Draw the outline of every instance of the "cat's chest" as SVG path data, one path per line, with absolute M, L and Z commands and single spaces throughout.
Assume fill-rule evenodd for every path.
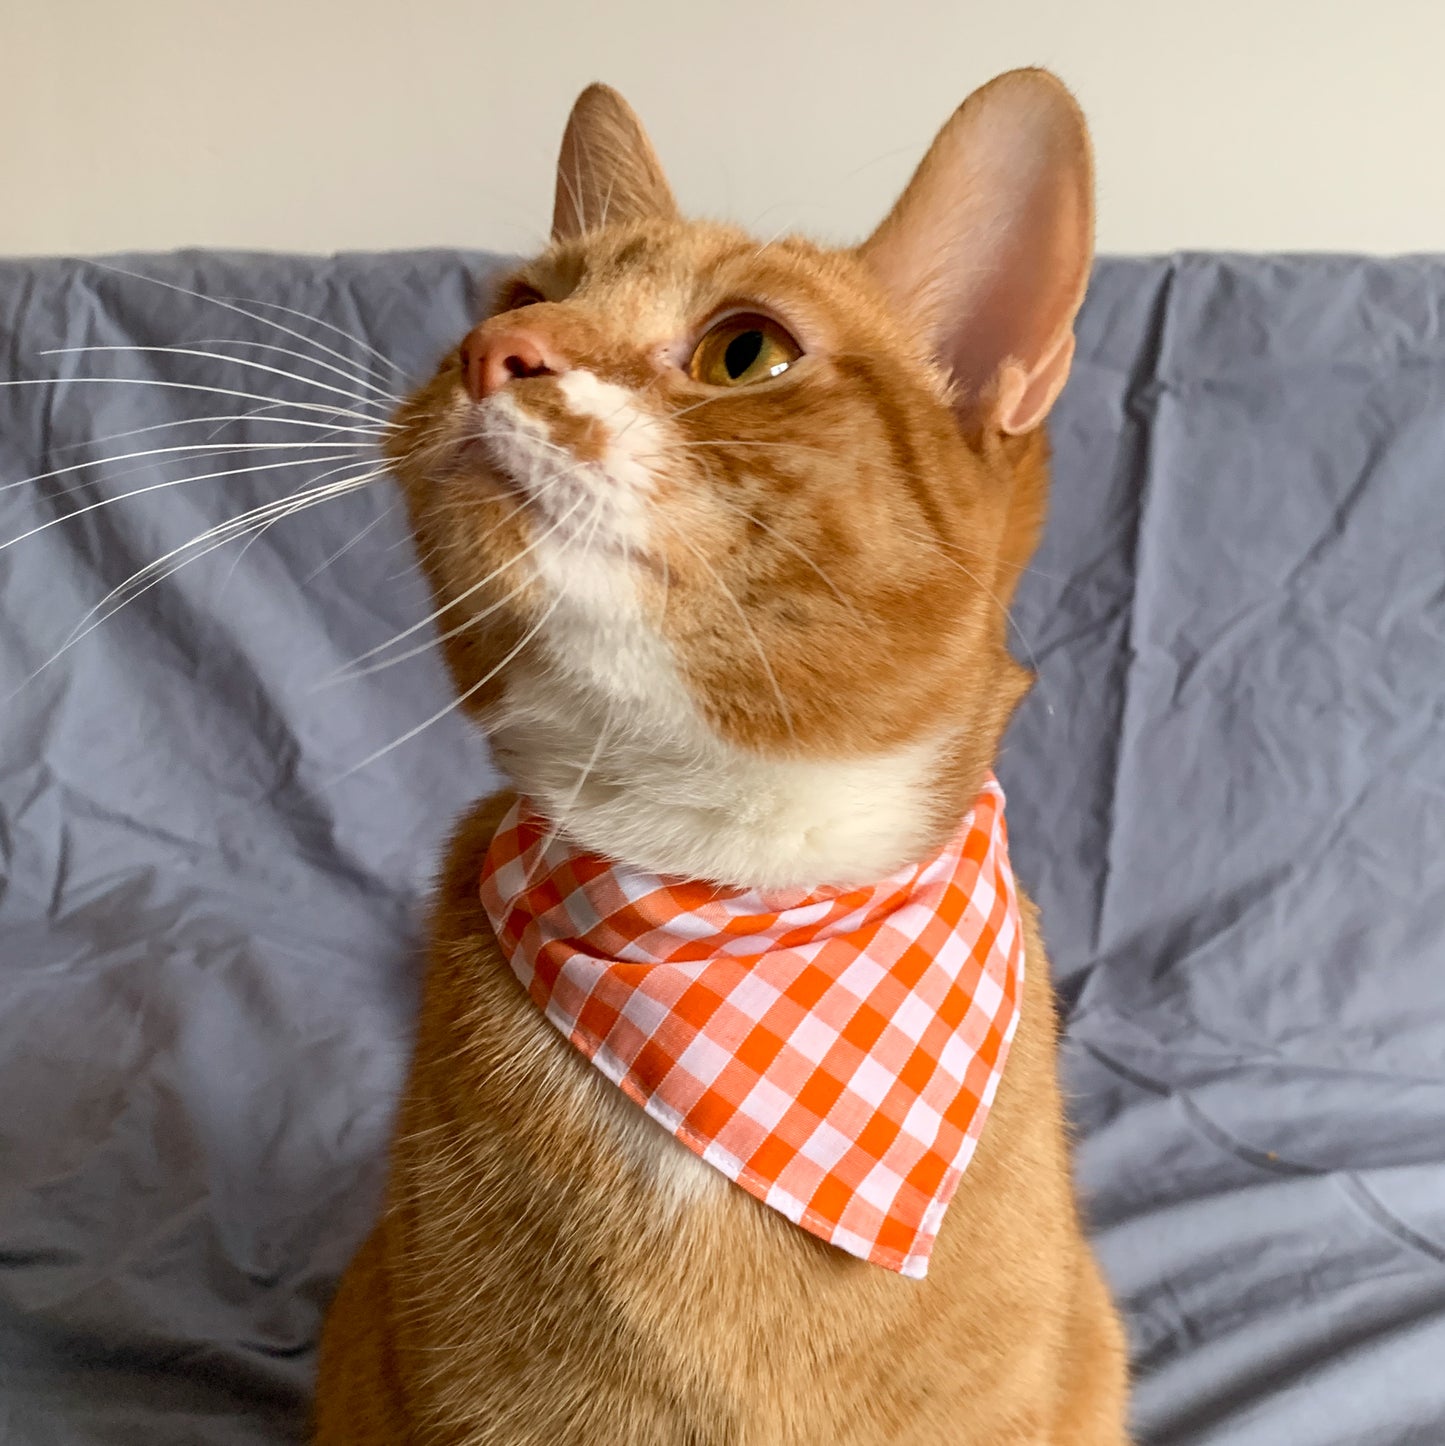
M 489 950 L 493 991 L 506 997 L 506 1030 L 492 1037 L 490 1049 L 499 1067 L 489 1070 L 490 1088 L 508 1097 L 501 1102 L 510 1117 L 534 1120 L 538 1135 L 550 1134 L 553 1122 L 567 1121 L 566 1135 L 577 1152 L 568 1163 L 567 1177 L 579 1202 L 601 1190 L 611 1194 L 621 1186 L 654 1221 L 676 1220 L 680 1213 L 725 1200 L 730 1182 L 650 1117 L 607 1078 L 546 1017 L 528 996 L 493 944 Z

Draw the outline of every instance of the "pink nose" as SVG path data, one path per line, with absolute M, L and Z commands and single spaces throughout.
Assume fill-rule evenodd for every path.
M 479 402 L 497 392 L 511 380 L 558 374 L 566 369 L 566 364 L 550 341 L 536 329 L 519 326 L 492 329 L 489 324 L 483 324 L 470 333 L 460 347 L 460 359 L 463 383 L 473 400 Z

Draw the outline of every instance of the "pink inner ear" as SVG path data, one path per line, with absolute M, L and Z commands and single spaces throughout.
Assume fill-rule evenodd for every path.
M 1016 365 L 1005 364 L 996 411 L 998 425 L 1005 433 L 1018 434 L 1031 430 L 1042 422 L 1062 389 L 1068 377 L 1076 341 L 1072 329 L 1064 334 L 1048 357 L 1029 375 Z
M 1004 75 L 975 93 L 945 125 L 895 208 L 861 252 L 899 304 L 926 328 L 937 356 L 950 368 L 963 408 L 991 404 L 992 420 L 1006 431 L 1025 431 L 1041 422 L 1066 379 L 1072 354 L 1072 323 L 1086 287 L 1092 255 L 1092 168 L 1087 133 L 1077 106 L 1060 83 L 1043 71 L 1020 71 Z

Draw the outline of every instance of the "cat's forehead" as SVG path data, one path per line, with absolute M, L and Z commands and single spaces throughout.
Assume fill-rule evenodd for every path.
M 551 300 L 570 300 L 627 320 L 639 329 L 666 329 L 693 324 L 719 307 L 750 302 L 797 312 L 821 324 L 870 309 L 871 298 L 858 294 L 867 286 L 853 257 L 792 236 L 764 242 L 737 228 L 705 222 L 647 223 L 588 235 L 554 247 L 523 269 L 522 276 Z

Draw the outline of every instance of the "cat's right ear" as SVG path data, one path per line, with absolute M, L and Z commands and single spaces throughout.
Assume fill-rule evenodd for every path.
M 566 240 L 608 224 L 652 218 L 676 219 L 676 204 L 660 164 L 639 119 L 621 95 L 606 85 L 595 83 L 585 89 L 574 104 L 564 134 L 559 158 L 552 234 L 554 240 Z
M 922 330 L 933 353 L 952 375 L 958 409 L 973 422 L 1014 434 L 1040 424 L 1067 378 L 1074 347 L 1073 323 L 1089 279 L 1093 241 L 1093 178 L 1091 146 L 1082 114 L 1066 87 L 1048 71 L 1030 69 L 1007 72 L 974 92 L 945 124 L 891 213 L 859 250 L 902 314 Z

